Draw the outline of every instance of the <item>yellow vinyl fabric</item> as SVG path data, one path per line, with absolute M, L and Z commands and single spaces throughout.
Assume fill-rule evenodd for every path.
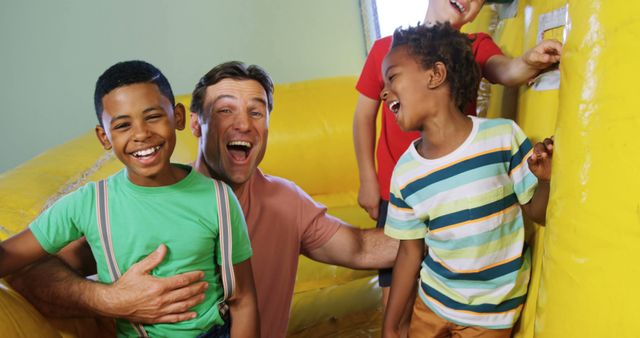
M 523 52 L 524 20 L 524 12 L 526 1 L 520 0 L 513 0 L 517 2 L 517 7 L 516 16 L 502 19 L 498 19 L 493 36 L 494 41 L 501 49 L 505 56 L 513 58 L 521 56 Z M 497 84 L 490 85 L 490 97 L 486 117 L 491 118 L 505 118 L 516 119 L 518 93 L 519 87 L 507 87 Z
M 271 114 L 267 152 L 261 167 L 264 172 L 289 179 L 297 183 L 317 201 L 326 205 L 330 213 L 357 227 L 374 227 L 374 223 L 357 204 L 357 167 L 352 145 L 352 128 L 353 108 L 356 104 L 355 77 L 339 77 L 275 85 L 274 110 Z M 92 130 L 63 145 L 55 147 L 10 171 L 0 174 L 0 239 L 5 239 L 25 228 L 48 205 L 61 196 L 88 182 L 103 178 L 122 168 L 122 164 L 109 152 L 103 151 Z M 296 282 L 290 329 L 291 333 L 301 332 L 322 322 L 362 312 L 375 310 L 380 303 L 381 296 L 373 271 L 355 271 L 301 259 Z M 46 320 L 20 296 L 4 284 L 0 286 L 0 337 L 72 337 L 91 336 L 100 322 Z M 197 142 L 188 128 L 178 133 L 178 141 L 172 158 L 173 162 L 190 163 L 196 158 Z M 189 108 L 190 94 L 176 97 L 177 101 Z
M 640 3 L 635 1 L 590 0 L 570 0 L 568 9 L 570 24 L 561 64 L 561 88 L 559 94 L 559 113 L 557 121 L 553 175 L 545 241 L 544 266 L 536 319 L 536 338 L 564 338 L 605 337 L 630 338 L 640 336 L 636 323 L 640 315 L 640 294 L 638 290 L 640 246 L 640 181 L 638 174 L 640 140 L 637 133 L 640 128 L 640 117 L 637 110 L 637 78 L 640 61 L 637 56 L 640 51 L 637 39 L 640 28 Z
M 516 116 L 515 120 L 534 144 L 554 134 L 558 112 L 559 89 L 537 90 L 532 86 L 525 84 L 520 87 Z M 566 0 L 519 0 L 517 16 L 504 23 L 504 27 L 499 27 L 501 41 L 509 48 L 508 53 L 512 53 L 512 57 L 521 56 L 523 52 L 536 46 L 539 40 L 541 16 L 558 10 L 566 6 Z M 524 306 L 519 323 L 514 330 L 513 337 L 518 338 L 530 338 L 535 336 L 536 311 L 543 266 L 543 261 L 545 228 L 533 223 L 526 223 L 527 241 L 530 246 L 532 255 L 532 270 L 527 299 Z M 522 38 L 518 39 L 507 31 L 508 26 L 520 25 L 524 29 Z M 508 97 L 510 89 L 503 89 L 503 100 L 505 114 L 509 114 L 510 107 L 506 107 L 509 101 L 504 97 Z M 521 50 L 516 53 L 517 47 Z

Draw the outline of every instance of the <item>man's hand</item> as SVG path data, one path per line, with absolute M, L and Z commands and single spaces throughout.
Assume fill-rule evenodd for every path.
M 197 314 L 188 310 L 205 299 L 204 291 L 208 288 L 208 282 L 201 281 L 204 276 L 203 271 L 193 271 L 170 277 L 164 278 L 153 277 L 149 274 L 165 257 L 167 250 L 166 246 L 162 244 L 158 249 L 142 260 L 134 265 L 117 281 L 101 291 L 99 296 L 108 306 L 104 314 L 114 317 L 124 318 L 130 321 L 149 324 L 156 323 L 172 323 L 195 318 Z
M 560 41 L 556 40 L 542 40 L 539 44 L 525 52 L 522 57 L 524 62 L 533 68 L 540 70 L 547 68 L 555 63 L 559 62 L 562 51 L 562 45 Z
M 551 162 L 553 154 L 553 150 L 554 142 L 553 137 L 549 137 L 551 138 L 546 138 L 543 142 L 539 142 L 534 146 L 532 155 L 527 159 L 530 171 L 540 180 L 543 181 L 549 181 L 551 177 L 551 170 L 552 172 Z
M 380 192 L 379 185 L 376 178 L 360 184 L 358 196 L 358 203 L 369 215 L 372 219 L 377 220 L 379 214 Z

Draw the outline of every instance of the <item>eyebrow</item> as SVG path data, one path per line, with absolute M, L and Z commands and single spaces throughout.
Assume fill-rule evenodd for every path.
M 262 104 L 262 105 L 267 106 L 267 103 L 263 98 L 259 97 L 253 97 L 255 98 L 251 98 L 250 101 L 255 101 Z
M 393 64 L 391 65 L 387 68 L 387 69 L 384 74 L 384 78 L 385 77 L 388 75 L 389 71 L 396 67 L 397 66 Z
M 228 94 L 224 94 L 216 97 L 209 105 L 206 110 L 210 112 L 214 109 L 213 108 L 217 102 L 223 99 L 232 99 L 236 100 L 238 99 L 236 96 Z M 253 97 L 249 99 L 252 101 L 260 103 L 266 107 L 268 105 L 267 104 L 266 100 L 260 97 Z
M 111 120 L 111 124 L 119 120 L 130 118 L 131 118 L 131 116 L 126 114 L 122 114 L 115 117 Z M 144 114 L 157 110 L 164 110 L 159 106 L 153 106 L 145 109 L 141 112 Z

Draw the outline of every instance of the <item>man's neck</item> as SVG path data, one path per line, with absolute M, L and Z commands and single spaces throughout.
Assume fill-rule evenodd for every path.
M 221 177 L 217 177 L 213 170 L 209 167 L 203 157 L 201 152 L 199 152 L 197 157 L 195 161 L 190 165 L 196 170 L 200 173 L 207 177 L 213 178 L 224 181 L 225 183 L 229 184 L 234 192 L 237 196 L 243 189 L 246 184 L 242 184 L 238 185 L 228 182 Z

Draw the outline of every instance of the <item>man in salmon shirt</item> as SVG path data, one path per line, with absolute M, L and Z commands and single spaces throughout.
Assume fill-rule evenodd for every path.
M 303 254 L 316 261 L 358 269 L 372 269 L 390 267 L 396 255 L 398 242 L 384 235 L 381 229 L 360 230 L 326 213 L 326 208 L 315 201 L 294 183 L 285 179 L 264 174 L 257 168 L 266 151 L 270 113 L 273 106 L 273 84 L 268 74 L 258 66 L 248 66 L 240 62 L 228 62 L 215 67 L 199 80 L 194 91 L 191 106 L 191 130 L 198 139 L 198 153 L 194 167 L 203 174 L 225 181 L 233 188 L 245 216 L 253 251 L 252 263 L 260 316 L 262 338 L 283 338 L 286 334 L 299 255 Z M 95 283 L 81 277 L 57 260 L 53 259 L 33 267 L 29 271 L 13 280 L 12 285 L 43 312 L 50 315 L 84 315 L 88 312 L 143 323 L 173 322 L 189 319 L 196 314 L 188 310 L 201 301 L 206 284 L 200 281 L 203 273 L 196 271 L 162 279 L 154 278 L 148 273 L 165 258 L 166 250 L 162 247 L 149 256 L 131 267 L 118 281 L 110 285 Z M 94 263 L 86 243 L 75 243 L 59 256 L 73 268 L 89 272 Z

